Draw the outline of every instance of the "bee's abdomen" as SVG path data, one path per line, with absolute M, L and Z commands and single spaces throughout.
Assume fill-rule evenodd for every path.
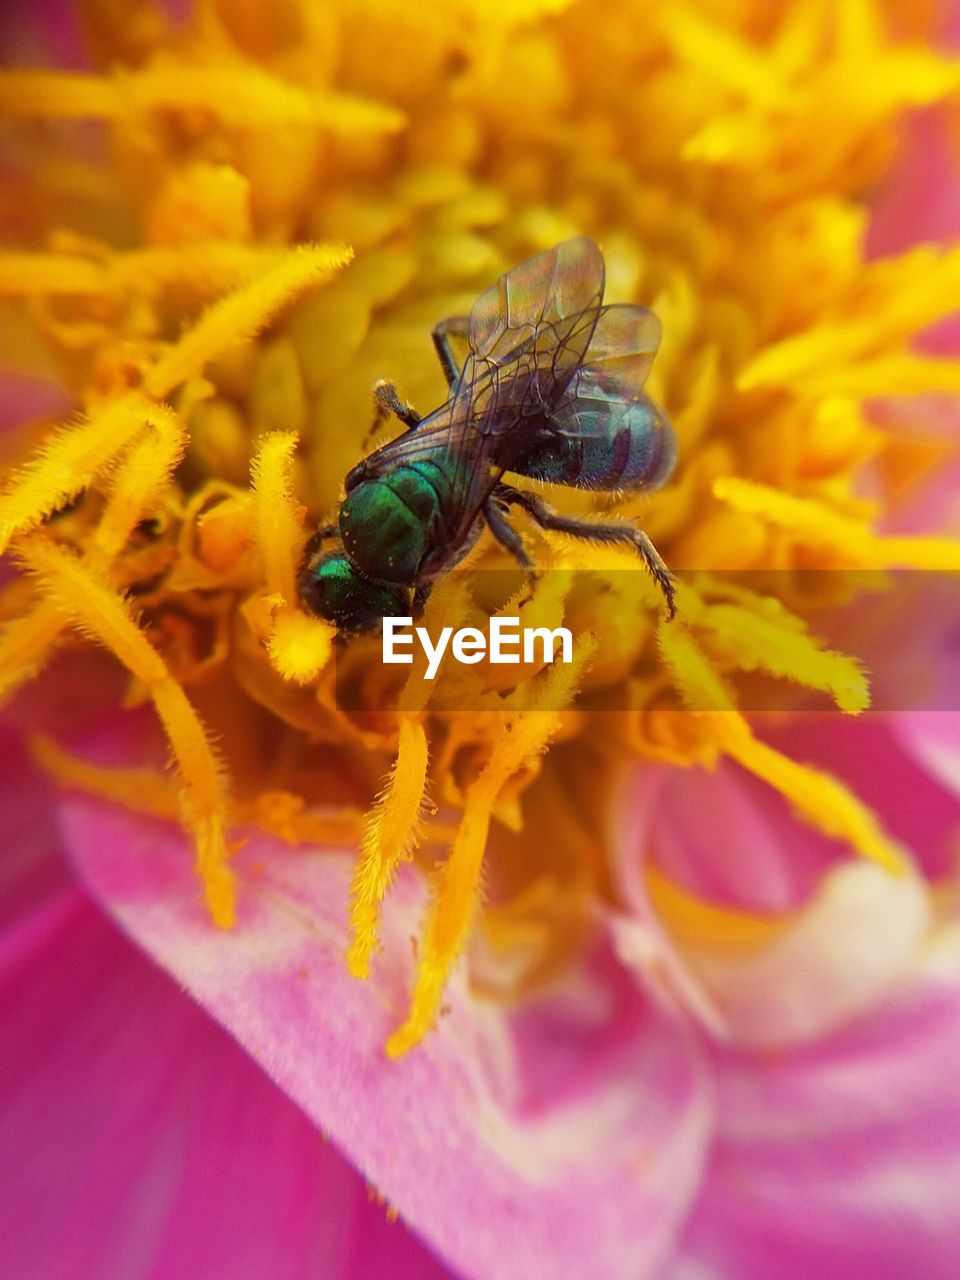
M 388 475 L 362 482 L 349 492 L 340 510 L 340 530 L 345 550 L 352 564 L 362 573 L 375 581 L 410 585 L 415 582 L 422 562 L 430 547 L 435 526 L 440 514 L 443 476 L 439 469 L 426 459 L 399 468 Z
M 512 468 L 518 473 L 545 481 L 596 490 L 639 489 L 656 488 L 668 478 L 675 464 L 676 446 L 672 428 L 664 413 L 643 395 L 629 401 L 579 396 L 555 415 L 541 444 L 527 453 L 522 463 Z

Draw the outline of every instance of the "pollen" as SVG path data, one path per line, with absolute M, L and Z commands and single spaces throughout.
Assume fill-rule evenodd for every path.
M 56 681 L 64 653 L 107 653 L 126 683 L 118 711 L 151 706 L 174 761 L 92 763 L 38 730 L 35 757 L 63 784 L 183 826 L 193 844 L 198 890 L 213 923 L 227 928 L 246 889 L 229 864 L 240 827 L 259 827 L 318 859 L 327 847 L 351 848 L 357 861 L 343 915 L 345 963 L 357 979 L 379 980 L 381 932 L 401 868 L 430 887 L 406 1012 L 398 1009 L 387 1053 L 405 1054 L 434 1028 L 447 983 L 472 978 L 471 937 L 525 939 L 516 990 L 571 956 L 607 884 L 609 761 L 705 771 L 730 758 L 787 799 L 797 818 L 897 877 L 910 857 L 849 786 L 764 742 L 768 711 L 785 718 L 806 698 L 848 717 L 870 713 L 871 670 L 831 623 L 895 568 L 955 572 L 960 549 L 948 536 L 897 533 L 887 515 L 925 464 L 911 426 L 929 399 L 960 390 L 960 362 L 924 349 L 917 336 L 957 307 L 960 247 L 924 245 L 880 257 L 867 254 L 870 200 L 886 179 L 910 110 L 956 99 L 960 61 L 934 48 L 924 9 L 873 0 L 646 4 L 616 0 L 603 13 L 568 0 L 340 5 L 324 14 L 253 0 L 215 17 L 199 3 L 179 27 L 156 20 L 135 41 L 121 24 L 91 21 L 93 64 L 82 74 L 51 67 L 0 71 L 0 102 L 16 159 L 4 192 L 18 230 L 0 259 L 0 325 L 8 367 L 55 382 L 73 413 L 62 422 L 29 421 L 5 438 L 0 541 L 15 570 L 0 590 L 0 698 L 36 679 Z M 598 241 L 607 263 L 607 300 L 652 307 L 664 332 L 647 387 L 677 428 L 679 467 L 666 487 L 642 496 L 550 491 L 560 511 L 637 521 L 678 574 L 676 620 L 659 622 L 659 592 L 631 552 L 518 525 L 541 575 L 525 586 L 487 533 L 428 599 L 428 626 L 485 626 L 491 615 L 519 613 L 524 625 L 573 630 L 574 663 L 445 668 L 434 682 L 383 667 L 371 638 L 343 636 L 304 609 L 297 590 L 308 538 L 335 522 L 347 472 L 382 438 L 370 390 L 385 377 L 422 413 L 448 393 L 428 336 L 438 320 L 463 313 L 503 269 L 578 233 Z M 778 918 L 732 917 L 657 874 L 649 886 L 656 909 L 681 932 L 747 946 L 779 928 Z M 813 599 L 795 587 L 811 570 L 832 587 Z

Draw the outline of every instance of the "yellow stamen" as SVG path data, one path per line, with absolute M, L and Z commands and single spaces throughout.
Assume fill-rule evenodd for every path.
M 117 557 L 138 524 L 153 509 L 183 453 L 184 431 L 178 418 L 166 405 L 144 407 L 143 417 L 153 432 L 132 447 L 116 471 L 110 496 L 100 521 L 90 539 L 84 558 L 89 563 L 105 569 Z M 41 602 L 31 613 L 10 623 L 0 635 L 0 702 L 4 701 L 24 680 L 32 678 L 44 664 L 66 623 L 63 613 L 52 602 Z
M 64 786 L 72 787 L 133 812 L 165 819 L 177 819 L 182 811 L 177 786 L 168 774 L 149 768 L 126 768 L 98 765 L 76 756 L 45 735 L 35 734 L 28 741 L 37 764 Z M 264 791 L 249 800 L 234 799 L 229 808 L 230 827 L 253 825 L 295 846 L 334 846 L 356 847 L 362 836 L 366 818 L 361 811 L 345 807 L 329 813 L 308 809 L 303 796 L 283 791 Z M 448 844 L 456 832 L 444 824 L 428 822 L 423 824 L 421 835 L 425 843 Z
M 97 262 L 68 253 L 23 253 L 9 254 L 0 259 L 0 296 L 23 297 L 52 296 L 107 297 L 152 286 L 158 290 L 187 285 L 196 297 L 213 297 L 238 286 L 282 263 L 289 250 L 246 245 L 223 241 L 208 241 L 174 248 L 158 247 L 110 254 L 104 262 Z
M 893 875 L 905 875 L 911 864 L 909 856 L 900 844 L 888 835 L 871 809 L 860 801 L 846 786 L 825 772 L 797 762 L 754 737 L 741 717 L 732 717 L 720 729 L 720 737 L 727 752 L 742 765 L 784 795 L 808 823 L 828 836 L 847 843 L 862 856 L 876 863 Z
M 688 630 L 683 626 L 663 623 L 658 627 L 657 640 L 660 655 L 670 672 L 686 706 L 692 711 L 735 711 L 735 704 L 733 694 L 713 665 L 707 661 Z
M 254 336 L 295 296 L 307 288 L 330 278 L 353 257 L 352 251 L 343 246 L 312 245 L 294 248 L 271 270 L 256 277 L 247 284 L 213 304 L 199 322 L 156 362 L 144 380 L 144 388 L 154 399 L 162 399 L 188 378 L 199 373 L 208 362 L 220 357 Z
M 6 493 L 0 497 L 0 552 L 5 551 L 13 535 L 32 529 L 59 507 L 77 496 L 130 442 L 142 428 L 151 407 L 141 395 L 131 394 L 90 414 L 85 421 L 76 426 L 60 429 L 42 448 L 36 458 L 23 467 Z
M 296 502 L 293 492 L 293 461 L 298 442 L 297 434 L 276 432 L 267 436 L 261 441 L 252 465 L 252 472 L 255 500 L 254 513 L 256 538 L 263 558 L 266 592 L 280 595 L 291 605 L 296 599 L 296 565 L 290 554 L 301 539 L 301 529 L 305 512 Z
M 739 952 L 744 946 L 755 947 L 765 945 L 789 926 L 783 915 L 768 915 L 721 907 L 683 889 L 659 870 L 652 862 L 646 866 L 645 875 L 652 906 L 680 943 L 697 946 L 733 948 Z
M 543 752 L 563 721 L 561 711 L 525 711 L 508 718 L 493 746 L 490 759 L 466 794 L 463 816 L 449 857 L 440 870 L 437 889 L 422 944 L 409 1018 L 389 1039 L 386 1050 L 391 1057 L 399 1057 L 420 1041 L 434 1023 L 445 981 L 465 942 L 479 899 L 480 875 L 489 826 L 498 795 L 509 779 L 529 760 Z M 578 647 L 571 665 L 555 667 L 548 677 L 543 696 L 546 705 L 562 705 L 571 698 L 596 647 L 593 641 L 584 639 Z
M 874 354 L 882 344 L 907 339 L 930 324 L 953 311 L 960 286 L 960 249 L 940 250 L 925 246 L 892 259 L 882 259 L 865 269 L 858 297 L 850 304 L 857 309 L 845 320 L 816 326 L 764 348 L 749 361 L 738 375 L 737 384 L 742 391 L 765 386 L 794 386 L 808 388 L 825 369 L 827 379 L 833 378 L 838 368 L 850 372 L 864 367 L 863 357 Z M 900 355 L 891 357 L 902 370 L 917 358 Z M 891 388 L 883 385 L 880 394 L 889 394 Z
M 45 71 L 5 71 L 0 78 L 0 112 L 47 118 L 80 118 L 123 119 L 135 111 L 169 109 L 209 111 L 228 124 L 249 128 L 318 125 L 347 135 L 397 132 L 404 124 L 403 114 L 395 109 L 345 94 L 305 90 L 252 65 L 241 63 L 206 67 L 167 63 L 110 79 L 95 76 Z
M 347 953 L 347 964 L 354 977 L 364 979 L 369 976 L 370 962 L 377 945 L 380 906 L 400 863 L 409 859 L 417 846 L 423 812 L 429 751 L 423 724 L 405 714 L 401 719 L 397 757 L 386 784 L 368 816 L 351 889 L 351 941 Z
M 723 477 L 714 483 L 714 496 L 740 511 L 756 515 L 794 534 L 799 541 L 834 549 L 859 562 L 866 568 L 901 566 L 943 571 L 960 569 L 960 542 L 930 537 L 902 537 L 876 534 L 855 520 L 840 514 L 815 499 L 797 497 L 755 482 L 733 477 Z
M 65 254 L 41 253 L 10 253 L 0 260 L 0 296 L 30 296 L 52 294 L 62 296 L 107 294 L 110 290 L 108 274 L 100 264 Z
M 314 681 L 330 657 L 335 630 L 331 625 L 301 612 L 293 606 L 296 596 L 296 570 L 300 555 L 301 529 L 304 513 L 293 494 L 293 467 L 298 438 L 295 433 L 274 432 L 262 439 L 252 465 L 255 534 L 263 560 L 267 594 L 287 603 L 275 607 L 267 636 L 267 649 L 274 667 L 283 678 L 302 685 Z
M 181 459 L 185 448 L 185 431 L 179 418 L 167 405 L 159 404 L 145 408 L 144 419 L 152 431 L 133 446 L 118 467 L 107 506 L 91 541 L 94 556 L 108 563 L 118 556 L 137 526 L 157 505 L 170 478 Z
M 227 866 L 227 849 L 224 836 L 225 798 L 219 767 L 203 726 L 180 686 L 170 676 L 162 659 L 136 625 L 128 603 L 77 558 L 40 536 L 35 536 L 19 545 L 18 552 L 28 569 L 37 576 L 44 594 L 82 631 L 108 648 L 147 688 L 170 741 L 183 784 L 184 817 L 196 841 L 198 870 L 212 919 L 223 928 L 232 924 L 234 909 L 233 877 Z
M 109 767 L 93 764 L 74 755 L 45 735 L 35 734 L 30 739 L 31 753 L 40 767 L 64 785 L 98 797 L 132 811 L 163 819 L 176 820 L 181 815 L 181 805 L 177 788 L 168 776 L 150 768 Z
M 90 415 L 86 423 L 60 431 L 33 462 L 28 463 L 17 477 L 16 486 L 0 499 L 0 552 L 6 549 L 12 535 L 32 528 L 63 503 L 76 497 L 128 443 L 154 411 L 143 395 L 133 393 Z M 159 401 L 188 377 L 198 374 L 204 365 L 255 335 L 296 292 L 329 277 L 352 257 L 345 248 L 314 246 L 292 250 L 275 269 L 219 301 L 153 367 L 143 382 L 147 393 Z
M 678 57 L 700 76 L 713 80 L 734 94 L 768 106 L 783 106 L 790 102 L 791 92 L 776 72 L 775 67 L 756 45 L 719 23 L 711 22 L 691 5 L 673 3 L 668 10 L 661 11 L 661 28 L 664 38 Z
M 61 611 L 43 601 L 25 615 L 10 622 L 0 634 L 0 703 L 5 702 L 19 686 L 36 675 L 45 664 L 65 625 Z
M 871 810 L 857 799 L 846 786 L 822 771 L 798 763 L 756 739 L 747 720 L 735 710 L 723 687 L 718 684 L 715 670 L 690 636 L 671 624 L 663 624 L 659 638 L 662 652 L 686 705 L 701 717 L 703 726 L 720 749 L 784 795 L 813 827 L 832 837 L 847 841 L 855 850 L 893 874 L 903 874 L 909 866 L 909 858 L 899 844 L 887 835 Z
M 734 665 L 740 671 L 764 670 L 775 676 L 793 680 L 807 688 L 822 690 L 832 695 L 839 709 L 849 714 L 859 714 L 870 705 L 869 685 L 860 664 L 852 657 L 820 648 L 806 632 L 790 625 L 795 620 L 783 610 L 783 618 L 760 614 L 755 610 L 729 605 L 717 604 L 706 609 L 704 617 L 711 654 Z
M 928 357 L 905 353 L 860 361 L 850 366 L 824 369 L 806 376 L 797 382 L 798 390 L 807 395 L 817 397 L 840 395 L 862 398 L 886 396 L 913 396 L 931 393 L 955 393 L 960 390 L 960 360 Z

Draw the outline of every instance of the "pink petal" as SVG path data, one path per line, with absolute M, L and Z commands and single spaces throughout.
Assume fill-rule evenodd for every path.
M 871 1006 L 908 974 L 931 922 L 926 884 L 914 873 L 898 879 L 865 862 L 851 860 L 850 851 L 822 837 L 789 811 L 781 797 L 728 762 L 714 771 L 638 768 L 624 798 L 625 818 L 615 856 L 614 874 L 628 913 L 612 923 L 621 958 L 670 1003 L 678 1004 L 699 1019 L 717 1039 L 750 1046 L 786 1046 L 816 1039 Z M 648 859 L 678 886 L 713 904 L 754 912 L 780 927 L 758 939 L 719 944 L 708 937 L 674 935 L 661 922 L 650 901 L 646 871 Z
M 808 900 L 824 871 L 846 860 L 849 851 L 841 844 L 821 836 L 794 819 L 781 795 L 730 761 L 721 761 L 716 768 L 683 770 L 670 766 L 646 766 L 633 770 L 623 793 L 621 818 L 616 825 L 623 851 L 618 857 L 618 870 L 633 887 L 646 859 L 650 859 L 665 875 L 694 894 L 727 906 L 764 913 L 785 911 Z
M 448 1015 L 423 1047 L 394 1064 L 385 1057 L 382 1044 L 404 1014 L 411 978 L 411 941 L 424 900 L 419 878 L 408 875 L 391 897 L 386 918 L 385 953 L 369 984 L 349 979 L 342 960 L 350 858 L 326 853 L 290 850 L 256 833 L 235 860 L 241 886 L 238 924 L 228 934 L 214 930 L 201 908 L 186 840 L 173 828 L 129 816 L 85 798 L 65 806 L 66 838 L 83 879 L 123 928 L 190 989 L 317 1124 L 328 1129 L 353 1162 L 453 1265 L 474 1276 L 622 1277 L 626 1258 L 635 1277 L 647 1276 L 669 1252 L 676 1229 L 697 1186 L 709 1118 L 706 1087 L 693 1042 L 646 1003 L 628 975 L 601 952 L 580 973 L 579 985 L 551 991 L 515 1015 L 469 996 L 462 977 L 450 985 Z
M 32 954 L 0 988 L 0 1076 L 4 1081 L 5 1105 L 0 1127 L 0 1228 L 7 1275 L 60 1280 L 161 1280 L 173 1276 L 228 1276 L 233 1280 L 298 1280 L 305 1275 L 365 1278 L 378 1257 L 404 1263 L 408 1274 L 439 1279 L 448 1273 L 400 1226 L 388 1223 L 383 1206 L 370 1203 L 363 1181 L 228 1036 L 146 960 L 74 889 L 34 919 Z
M 946 243 L 953 239 L 960 228 L 960 173 L 950 135 L 950 122 L 947 112 L 940 106 L 912 113 L 902 126 L 902 139 L 895 164 L 887 172 L 871 203 L 871 219 L 868 237 L 868 251 L 876 257 L 904 251 L 917 244 L 927 241 Z
M 791 757 L 827 770 L 848 783 L 857 795 L 879 815 L 887 830 L 910 850 L 926 877 L 938 880 L 952 873 L 956 864 L 953 846 L 960 818 L 956 796 L 900 736 L 912 715 L 905 712 L 891 715 L 868 714 L 855 719 L 834 715 L 805 714 L 783 728 L 765 728 L 763 737 Z M 944 714 L 943 724 L 958 724 L 960 717 L 946 713 L 928 713 L 934 716 Z M 956 686 L 951 697 L 956 701 Z
M 906 750 L 934 777 L 955 796 L 960 797 L 960 710 L 918 712 L 900 717 L 896 727 Z M 960 836 L 960 808 L 956 808 L 954 814 L 953 836 Z
M 710 1276 L 711 1280 L 807 1280 L 815 1275 L 837 1280 L 954 1279 L 960 1250 L 960 1108 L 955 1082 L 960 1049 L 960 956 L 955 944 L 928 969 L 922 986 L 813 1048 L 763 1060 L 718 1051 L 718 1130 L 710 1170 L 673 1267 L 667 1270 L 665 1280 Z
M 55 856 L 58 845 L 54 800 L 48 783 L 33 767 L 23 744 L 7 725 L 0 723 L 0 760 L 4 761 L 0 774 L 0 964 L 2 968 L 9 934 L 23 928 L 34 912 L 45 908 L 49 901 L 71 886 L 71 879 L 65 865 Z
M 54 64 L 58 67 L 80 69 L 87 64 L 76 6 L 64 0 L 42 0 L 29 6 L 17 5 L 4 6 L 0 13 L 0 49 L 5 64 L 18 66 Z
M 0 731 L 5 770 L 0 775 L 0 819 L 4 856 L 0 861 L 0 1076 L 5 1090 L 0 1116 L 0 1238 L 3 1242 L 3 1274 L 23 1280 L 167 1280 L 175 1276 L 297 1280 L 306 1275 L 357 1280 L 390 1273 L 440 1280 L 449 1274 L 400 1223 L 390 1223 L 383 1206 L 370 1200 L 365 1182 L 224 1032 L 110 925 L 75 886 L 55 852 L 50 791 L 7 731 Z
M 65 416 L 73 406 L 64 390 L 51 380 L 0 369 L 0 432 L 33 420 L 45 418 L 55 419 Z

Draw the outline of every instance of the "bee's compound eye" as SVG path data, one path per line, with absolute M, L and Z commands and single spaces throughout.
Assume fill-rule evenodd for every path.
M 340 631 L 347 633 L 360 633 L 376 630 L 384 616 L 407 616 L 410 612 L 409 592 L 397 587 L 375 583 L 359 574 L 345 555 L 334 551 L 301 573 L 298 584 L 301 601 L 308 611 L 335 624 Z

